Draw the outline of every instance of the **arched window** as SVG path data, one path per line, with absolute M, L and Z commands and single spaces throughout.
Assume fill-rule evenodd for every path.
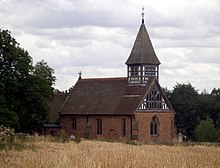
M 159 135 L 159 124 L 158 119 L 156 115 L 155 114 L 152 118 L 152 120 L 150 126 L 150 134 L 153 135 Z

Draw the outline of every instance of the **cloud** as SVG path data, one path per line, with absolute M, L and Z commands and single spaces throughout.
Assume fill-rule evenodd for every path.
M 129 55 L 141 22 L 141 7 L 145 6 L 145 23 L 147 28 L 157 55 L 161 62 L 160 71 L 160 80 L 163 87 L 167 86 L 171 89 L 177 82 L 190 82 L 197 88 L 201 90 L 205 89 L 210 90 L 214 87 L 220 87 L 220 79 L 218 74 L 220 74 L 220 60 L 219 56 L 220 50 L 220 22 L 219 18 L 220 12 L 220 1 L 216 0 L 211 0 L 207 1 L 201 0 L 165 0 L 156 0 L 148 2 L 141 0 L 116 0 L 112 1 L 92 0 L 23 0 L 19 1 L 13 0 L 0 0 L 0 28 L 11 30 L 12 34 L 21 45 L 24 48 L 28 51 L 33 58 L 34 62 L 44 59 L 55 71 L 57 78 L 56 87 L 61 90 L 67 89 L 73 85 L 78 78 L 78 72 L 83 71 L 83 77 L 95 77 L 126 76 L 127 71 L 125 62 Z
M 130 7 L 129 8 L 129 3 L 123 3 L 123 1 L 118 1 L 105 3 L 104 1 L 84 1 L 86 0 L 78 1 L 62 1 L 58 0 L 50 1 L 52 0 L 39 1 L 23 0 L 18 3 L 14 0 L 9 0 L 2 3 L 2 11 L 7 17 L 4 22 L 9 22 L 15 27 L 32 27 L 40 29 L 43 28 L 60 28 L 90 26 L 92 25 L 95 26 L 109 27 L 132 26 L 132 22 L 127 19 L 133 17 L 132 13 L 135 11 Z M 113 10 L 117 7 L 122 5 L 128 9 L 129 13 L 125 12 L 125 10 Z M 8 11 L 9 6 L 12 10 Z

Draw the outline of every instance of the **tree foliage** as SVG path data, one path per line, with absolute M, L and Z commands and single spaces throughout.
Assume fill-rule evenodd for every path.
M 196 129 L 198 129 L 198 125 L 203 124 L 203 128 L 209 125 L 207 123 L 204 127 L 204 123 L 201 121 L 206 121 L 207 118 L 211 119 L 215 128 L 218 129 L 220 128 L 220 89 L 216 89 L 214 88 L 210 94 L 206 92 L 203 92 L 199 94 L 197 90 L 189 83 L 185 84 L 181 84 L 177 83 L 172 91 L 165 89 L 165 93 L 169 96 L 167 96 L 171 103 L 176 113 L 175 117 L 175 121 L 177 129 L 177 132 L 179 132 L 187 136 L 188 139 L 193 140 L 198 140 L 198 131 L 196 134 Z
M 195 130 L 195 133 L 197 141 L 204 142 L 213 142 L 218 141 L 218 132 L 214 125 L 213 120 L 209 118 L 205 119 L 207 120 L 201 120 Z
M 170 97 L 170 100 L 172 105 L 176 112 L 175 118 L 175 122 L 177 127 L 177 131 L 182 133 L 186 135 L 187 137 L 194 138 L 193 130 L 195 129 L 196 125 L 196 114 L 195 107 L 197 103 L 196 102 L 198 97 L 198 93 L 192 85 L 188 83 L 189 84 L 177 84 L 174 88 Z
M 9 31 L 5 30 L 0 30 L 0 115 L 1 113 L 0 122 L 0 126 L 1 124 L 15 128 L 16 131 L 22 131 L 26 132 L 35 131 L 39 131 L 42 124 L 47 118 L 48 108 L 47 104 L 50 99 L 52 99 L 53 93 L 53 85 L 55 81 L 54 73 L 53 69 L 48 66 L 46 62 L 43 61 L 39 62 L 34 66 L 33 65 L 32 59 L 28 52 L 21 48 L 14 38 L 11 36 Z

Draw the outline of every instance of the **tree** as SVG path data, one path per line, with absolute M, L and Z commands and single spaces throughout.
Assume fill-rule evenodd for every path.
M 198 104 L 198 106 L 196 110 L 197 112 L 197 121 L 204 120 L 208 117 L 212 119 L 215 127 L 220 129 L 220 89 L 216 89 L 214 88 L 211 93 L 212 94 L 205 93 L 207 94 L 203 94 L 203 93 L 199 95 Z
M 0 83 L 1 87 L 0 97 L 1 99 L 0 104 L 1 120 L 1 124 L 14 127 L 19 130 L 19 120 L 17 112 L 18 108 L 17 107 L 19 99 L 20 91 L 19 92 L 20 87 L 25 84 L 24 83 L 25 79 L 29 78 L 29 73 L 31 72 L 32 68 L 32 60 L 28 53 L 21 48 L 20 48 L 18 43 L 16 42 L 14 38 L 12 38 L 9 31 L 5 30 L 0 30 Z
M 17 114 L 13 111 L 11 111 L 8 107 L 7 109 L 5 99 L 2 95 L 0 98 L 0 125 L 5 125 L 3 126 L 16 128 L 19 126 L 18 119 L 19 121 Z
M 217 88 L 213 88 L 213 91 L 212 89 L 211 95 L 218 96 L 220 96 L 220 88 L 216 89 Z
M 216 89 L 214 88 L 210 94 L 205 90 L 200 94 L 199 95 L 197 91 L 191 84 L 187 83 L 189 84 L 177 84 L 172 91 L 169 90 L 165 88 L 164 91 L 171 103 L 173 107 L 176 112 L 175 119 L 175 123 L 177 127 L 177 131 L 182 133 L 186 135 L 188 139 L 192 140 L 196 140 L 195 134 L 195 130 L 201 121 L 203 120 L 203 121 L 209 118 L 213 121 L 214 127 L 218 130 L 220 130 L 220 89 Z
M 194 139 L 194 131 L 197 123 L 196 118 L 196 110 L 195 110 L 197 105 L 198 93 L 195 89 L 190 83 L 186 84 L 181 84 L 177 83 L 177 86 L 176 84 L 170 96 L 169 94 L 169 99 L 176 113 L 175 118 L 175 123 L 177 128 L 177 132 L 181 132 L 181 133 L 186 135 L 188 139 Z
M 33 131 L 41 132 L 42 125 L 48 118 L 48 111 L 49 113 L 48 102 L 50 100 L 52 100 L 53 96 L 53 90 L 54 90 L 52 86 L 54 83 L 56 78 L 53 76 L 54 70 L 47 65 L 47 63 L 42 60 L 35 65 L 34 68 L 33 74 L 29 80 L 27 88 L 28 88 L 26 94 L 26 101 L 29 105 L 27 116 L 22 122 L 22 123 L 26 123 L 23 125 L 23 130 L 25 130 L 25 128 L 31 128 L 32 132 Z
M 3 124 L 3 125 L 12 127 L 18 131 L 30 131 L 35 128 L 40 126 L 46 118 L 48 110 L 47 103 L 51 98 L 53 94 L 53 86 L 56 77 L 53 76 L 54 70 L 48 66 L 46 62 L 42 61 L 33 66 L 32 59 L 28 52 L 21 48 L 14 38 L 10 34 L 8 30 L 0 30 L 0 115 L 1 113 L 0 121 L 0 125 Z
M 215 128 L 213 122 L 213 120 L 209 118 L 205 119 L 207 120 L 201 120 L 198 126 L 196 127 L 195 132 L 196 137 L 197 141 L 204 142 L 213 142 L 217 141 L 218 136 L 218 132 Z
M 220 129 L 220 88 L 216 89 L 214 88 L 211 93 L 211 94 L 214 98 L 215 100 L 213 105 L 212 116 L 215 126 L 219 129 Z

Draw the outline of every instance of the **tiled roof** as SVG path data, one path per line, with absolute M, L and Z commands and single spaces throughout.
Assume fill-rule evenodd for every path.
M 145 26 L 143 23 L 140 28 L 137 36 L 133 47 L 129 57 L 127 61 L 126 62 L 127 65 L 134 64 L 150 64 L 159 65 L 160 63 L 160 62 L 157 57 L 154 50 L 149 36 Z
M 56 93 L 54 96 L 53 100 L 50 102 L 49 103 L 49 109 L 50 109 L 48 118 L 49 118 L 48 122 L 46 123 L 59 123 L 59 113 L 61 110 L 62 106 L 68 95 L 68 93 Z
M 150 79 L 147 85 L 131 86 L 127 85 L 127 78 L 99 78 L 97 79 L 82 79 L 78 80 L 76 84 L 72 90 L 69 94 L 69 98 L 64 105 L 60 114 L 90 115 L 134 115 L 135 111 L 146 92 L 149 87 L 154 80 L 154 78 Z

